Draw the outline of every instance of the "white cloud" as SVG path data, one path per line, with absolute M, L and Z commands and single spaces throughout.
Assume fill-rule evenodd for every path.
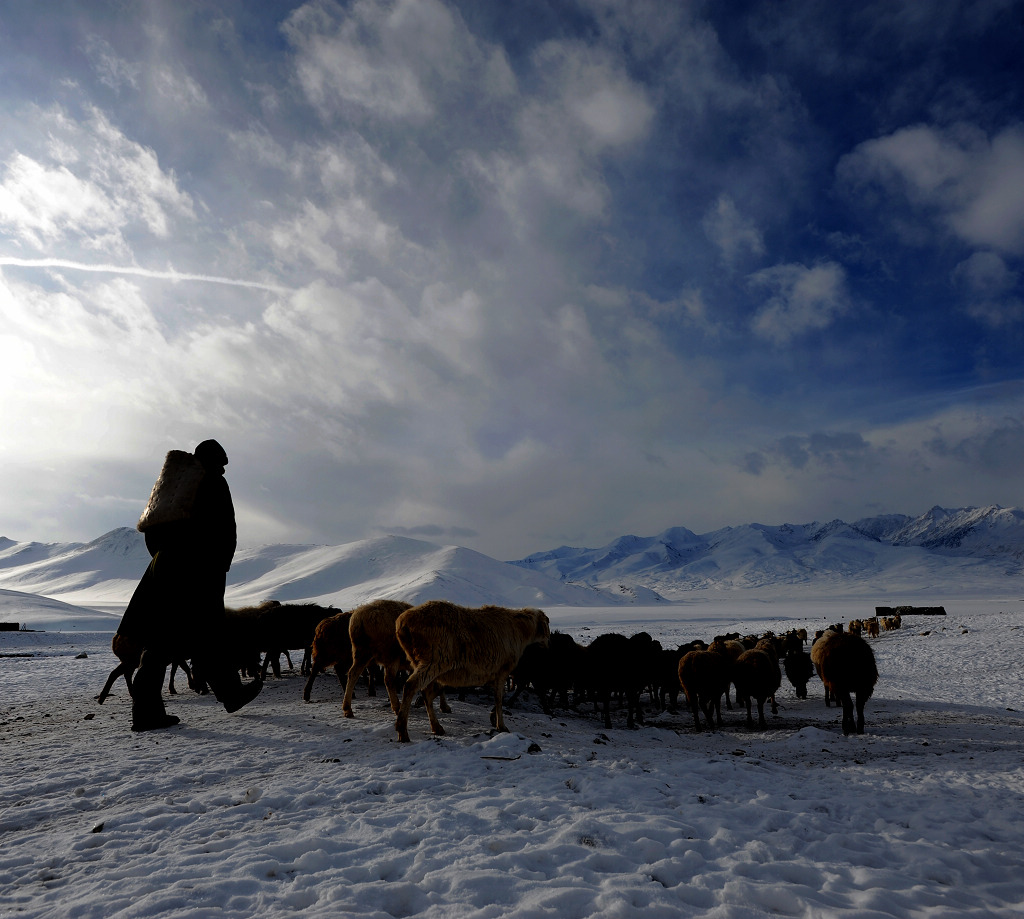
M 45 155 L 49 162 L 17 151 L 5 164 L 0 187 L 0 231 L 35 249 L 49 249 L 56 243 L 71 241 L 90 249 L 125 257 L 131 256 L 125 234 L 131 230 L 144 230 L 158 238 L 168 238 L 173 219 L 194 217 L 191 196 L 179 189 L 175 175 L 161 170 L 155 151 L 126 138 L 103 114 L 94 108 L 88 121 L 80 124 L 57 109 L 39 114 L 40 129 L 50 132 Z
M 744 252 L 755 256 L 763 256 L 766 250 L 763 237 L 752 220 L 741 215 L 730 195 L 723 193 L 705 215 L 703 222 L 704 233 L 719 248 L 726 263 L 732 265 Z
M 1024 304 L 1011 293 L 1019 282 L 1020 274 L 1009 269 L 1004 259 L 992 252 L 976 252 L 956 266 L 952 276 L 965 288 L 968 298 L 967 312 L 974 318 L 993 328 L 1003 327 L 1015 324 L 1024 318 Z
M 755 288 L 768 290 L 771 295 L 753 319 L 754 333 L 782 345 L 806 333 L 826 328 L 840 316 L 849 311 L 851 304 L 846 288 L 846 276 L 843 267 L 832 261 L 809 267 L 798 264 L 779 265 L 756 272 L 750 276 L 750 282 Z
M 209 108 L 209 100 L 202 86 L 179 66 L 166 65 L 155 69 L 151 76 L 153 86 L 157 94 L 169 103 L 172 109 L 180 113 L 193 109 L 204 110 Z
M 283 29 L 297 52 L 296 67 L 299 82 L 308 98 L 326 118 L 334 115 L 343 103 L 354 104 L 378 116 L 399 119 L 425 119 L 435 111 L 435 86 L 466 76 L 467 69 L 474 70 L 482 77 L 478 87 L 502 93 L 508 90 L 508 71 L 489 53 L 480 48 L 458 16 L 439 0 L 399 0 L 395 4 L 363 0 L 344 8 L 329 0 L 316 0 L 292 12 Z
M 836 173 L 848 185 L 878 184 L 891 195 L 904 198 L 926 216 L 934 214 L 945 228 L 970 245 L 1012 255 L 1024 255 L 1024 128 L 1010 126 L 989 139 L 981 131 L 962 124 L 946 131 L 928 125 L 915 125 L 863 143 L 839 162 Z
M 338 249 L 325 238 L 334 225 L 330 215 L 309 201 L 304 201 L 301 212 L 289 219 L 276 224 L 266 231 L 271 245 L 278 256 L 288 261 L 311 264 L 316 270 L 332 274 L 339 274 L 343 271 Z M 257 232 L 263 232 L 258 228 L 253 228 Z
M 628 147 L 645 140 L 656 112 L 646 89 L 627 75 L 620 56 L 605 48 L 572 42 L 551 41 L 541 46 L 534 55 L 533 64 L 544 77 L 545 87 L 542 96 L 537 99 L 524 127 L 527 140 L 535 148 L 568 141 L 585 152 L 595 154 L 605 150 Z
M 1019 280 L 1019 274 L 1009 269 L 1001 257 L 991 252 L 976 252 L 958 265 L 954 272 L 954 277 L 966 284 L 972 293 L 988 299 L 999 297 L 1013 288 Z
M 87 235 L 94 234 L 120 249 L 117 229 L 123 224 L 123 216 L 116 204 L 97 184 L 74 175 L 65 165 L 50 168 L 20 153 L 6 163 L 0 190 L 0 229 L 39 250 L 68 233 Z
M 108 41 L 95 34 L 87 36 L 84 43 L 85 53 L 100 82 L 116 91 L 150 92 L 165 105 L 165 112 L 178 113 L 209 108 L 210 103 L 206 93 L 198 81 L 191 76 L 168 46 L 168 37 L 151 24 L 146 31 L 147 41 L 132 49 L 136 55 L 144 53 L 149 55 L 149 60 L 129 60 L 117 52 Z
M 115 90 L 125 88 L 138 89 L 143 68 L 139 64 L 127 61 L 116 52 L 109 42 L 95 35 L 91 35 L 85 41 L 84 50 L 101 83 Z
M 601 158 L 606 155 L 625 155 L 647 138 L 656 112 L 644 88 L 627 75 L 620 59 L 606 49 L 574 43 L 548 42 L 535 52 L 532 63 L 540 79 L 540 89 L 528 97 L 520 98 L 514 121 L 516 132 L 514 140 L 497 139 L 492 150 L 465 154 L 463 162 L 489 185 L 495 199 L 514 221 L 521 234 L 543 231 L 553 201 L 584 220 L 604 219 L 610 195 L 602 173 Z

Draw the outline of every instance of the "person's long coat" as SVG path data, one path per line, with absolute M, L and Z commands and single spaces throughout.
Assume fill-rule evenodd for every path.
M 207 470 L 200 483 L 189 519 L 150 527 L 145 532 L 147 547 L 153 556 L 122 618 L 117 632 L 138 641 L 144 648 L 157 648 L 169 657 L 192 657 L 197 645 L 218 644 L 224 621 L 224 594 L 226 577 L 236 546 L 236 526 L 229 486 L 221 473 Z

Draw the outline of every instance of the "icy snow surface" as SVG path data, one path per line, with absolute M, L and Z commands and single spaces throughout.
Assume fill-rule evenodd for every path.
M 410 716 L 411 744 L 397 744 L 385 695 L 356 694 L 354 721 L 341 717 L 341 689 L 331 673 L 318 678 L 310 704 L 302 703 L 302 677 L 289 671 L 235 716 L 181 686 L 167 705 L 183 725 L 139 736 L 129 732 L 129 698 L 121 681 L 103 707 L 93 700 L 114 664 L 109 633 L 74 631 L 74 607 L 60 624 L 52 607 L 45 610 L 48 632 L 0 633 L 0 917 L 342 916 L 385 917 L 877 917 L 1024 916 L 1024 608 L 1019 600 L 957 598 L 944 617 L 906 619 L 903 629 L 872 641 L 881 674 L 863 736 L 842 737 L 837 709 L 824 707 L 821 682 L 811 682 L 808 701 L 798 701 L 784 680 L 778 715 L 764 734 L 744 729 L 739 711 L 725 712 L 725 730 L 695 735 L 688 713 L 648 713 L 648 726 L 629 732 L 619 711 L 609 731 L 587 706 L 548 718 L 529 700 L 507 712 L 511 734 L 490 736 L 485 697 L 452 698 L 444 738 L 431 738 L 422 709 Z M 864 603 L 777 601 L 768 604 L 724 601 L 644 609 L 549 609 L 553 625 L 586 642 L 603 630 L 648 630 L 667 645 L 724 631 L 808 626 L 870 614 Z M 2 618 L 32 622 L 34 614 L 9 593 Z

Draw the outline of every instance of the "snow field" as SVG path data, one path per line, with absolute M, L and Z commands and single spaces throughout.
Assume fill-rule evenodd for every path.
M 588 705 L 547 718 L 530 700 L 506 713 L 512 734 L 489 735 L 486 697 L 472 695 L 441 720 L 449 734 L 434 739 L 419 708 L 409 718 L 413 744 L 398 745 L 385 695 L 356 694 L 354 720 L 340 716 L 342 691 L 332 674 L 318 677 L 310 705 L 301 701 L 302 677 L 286 673 L 240 713 L 228 716 L 212 699 L 187 692 L 166 699 L 182 726 L 146 735 L 130 734 L 128 697 L 122 681 L 102 708 L 93 699 L 115 662 L 107 634 L 0 633 L 0 652 L 38 655 L 0 658 L 0 737 L 6 752 L 0 767 L 0 916 L 152 917 L 209 915 L 242 916 L 487 917 L 1018 916 L 1024 913 L 1024 682 L 1020 671 L 1024 641 L 1019 612 L 987 605 L 918 622 L 873 641 L 881 676 L 862 737 L 842 737 L 838 709 L 823 707 L 821 682 L 811 681 L 808 701 L 797 700 L 784 680 L 779 713 L 766 733 L 747 732 L 741 711 L 725 712 L 725 730 L 696 735 L 688 712 L 648 714 L 648 727 L 627 731 L 620 711 L 608 731 Z M 693 622 L 653 623 L 648 630 L 667 644 L 743 624 L 720 612 L 694 608 Z M 601 629 L 638 630 L 609 617 L 580 626 L 578 610 L 550 610 L 553 624 L 585 642 Z M 752 632 L 769 622 L 744 620 Z

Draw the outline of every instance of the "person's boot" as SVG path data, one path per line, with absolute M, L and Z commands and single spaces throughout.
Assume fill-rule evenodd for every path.
M 133 681 L 132 724 L 131 729 L 136 732 L 167 728 L 180 723 L 180 719 L 166 713 L 161 693 L 167 663 L 160 655 L 147 650 L 141 655 L 139 668 Z
M 262 691 L 263 681 L 258 677 L 247 684 L 239 687 L 238 691 L 223 701 L 224 706 L 227 712 L 234 713 L 246 705 L 256 697 Z
M 176 716 L 165 713 L 161 715 L 150 715 L 140 718 L 133 713 L 133 719 L 131 729 L 134 732 L 139 732 L 166 728 L 174 726 L 180 723 L 180 719 Z

